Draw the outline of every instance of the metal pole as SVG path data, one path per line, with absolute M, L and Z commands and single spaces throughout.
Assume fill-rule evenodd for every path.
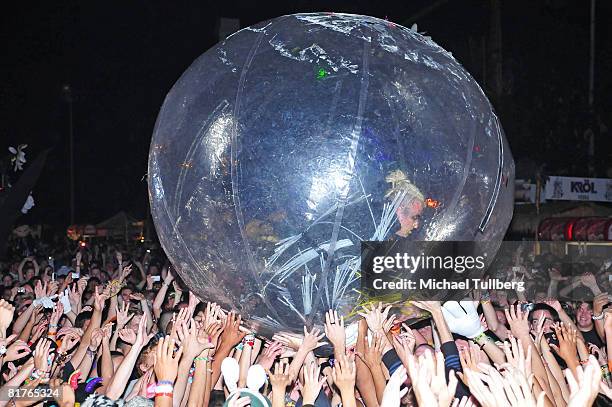
M 62 99 L 68 103 L 69 115 L 69 162 L 70 192 L 69 190 L 70 198 L 70 224 L 74 226 L 75 218 L 75 195 L 74 191 L 75 187 L 74 172 L 74 136 L 73 132 L 74 128 L 73 119 L 73 99 L 72 90 L 70 84 L 64 84 L 62 88 Z
M 75 224 L 75 194 L 74 159 L 74 152 L 73 121 L 73 101 L 71 97 L 69 100 L 69 135 L 70 157 L 70 221 L 71 225 Z
M 592 110 L 594 102 L 594 71 L 595 49 L 595 36 L 596 0 L 591 0 L 590 19 L 590 47 L 589 70 L 589 91 L 588 98 L 589 108 Z

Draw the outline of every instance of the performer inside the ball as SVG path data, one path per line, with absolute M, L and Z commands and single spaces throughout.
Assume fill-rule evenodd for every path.
M 384 197 L 394 199 L 400 195 L 403 196 L 395 212 L 400 224 L 400 229 L 394 233 L 400 237 L 406 237 L 419 227 L 421 215 L 425 205 L 425 200 L 423 195 L 419 189 L 409 180 L 402 170 L 394 170 L 385 178 L 387 182 L 391 183 L 391 187 Z

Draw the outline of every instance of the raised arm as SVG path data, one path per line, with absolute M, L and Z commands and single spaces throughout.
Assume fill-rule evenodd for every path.
M 104 307 L 104 304 L 107 298 L 105 295 L 98 292 L 98 287 L 96 287 L 93 298 L 93 302 L 94 308 L 90 322 L 86 330 L 81 339 L 79 346 L 72 357 L 71 362 L 74 367 L 78 366 L 86 355 L 93 333 L 96 329 L 100 327 L 102 316 L 102 311 Z
M 118 400 L 123 393 L 128 382 L 139 355 L 142 350 L 149 341 L 152 336 L 147 334 L 146 327 L 147 322 L 145 317 L 143 316 L 140 321 L 135 342 L 117 369 L 106 390 L 106 396 L 112 400 Z

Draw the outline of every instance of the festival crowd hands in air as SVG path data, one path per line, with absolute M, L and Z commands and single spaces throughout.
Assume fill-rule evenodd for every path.
M 364 306 L 357 320 L 356 341 L 348 337 L 344 317 L 333 310 L 327 311 L 322 329 L 304 327 L 302 335 L 279 333 L 270 341 L 263 341 L 250 333 L 238 314 L 221 309 L 216 303 L 202 303 L 182 286 L 172 270 L 154 265 L 146 255 L 142 262 L 125 262 L 120 252 L 104 267 L 93 260 L 96 255 L 78 252 L 72 269 L 64 274 L 30 256 L 4 269 L 0 305 L 0 363 L 2 367 L 0 406 L 56 405 L 60 406 L 119 405 L 191 406 L 226 405 L 233 407 L 270 404 L 275 407 L 299 404 L 303 406 L 513 406 L 578 406 L 609 405 L 612 395 L 608 355 L 612 355 L 612 313 L 607 293 L 589 275 L 580 277 L 593 294 L 591 302 L 567 303 L 544 299 L 531 308 L 523 307 L 520 298 L 508 300 L 505 294 L 459 302 L 411 302 L 430 318 L 411 325 L 400 322 L 389 305 L 375 304 Z M 325 345 L 333 354 L 323 358 L 314 350 Z

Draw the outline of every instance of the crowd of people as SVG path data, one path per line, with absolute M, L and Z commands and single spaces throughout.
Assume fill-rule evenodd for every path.
M 38 250 L 25 257 L 1 264 L 0 337 L 0 364 L 2 371 L 0 407 L 37 405 L 78 406 L 218 406 L 394 406 L 534 406 L 577 407 L 612 404 L 612 309 L 607 285 L 603 287 L 589 272 L 575 278 L 571 285 L 584 288 L 593 295 L 586 301 L 562 301 L 544 297 L 532 303 L 494 290 L 459 302 L 413 301 L 402 306 L 419 308 L 424 318 L 403 322 L 399 308 L 379 303 L 365 304 L 348 326 L 336 310 L 326 311 L 324 327 L 304 327 L 303 334 L 280 332 L 270 340 L 257 337 L 234 311 L 201 301 L 189 292 L 169 265 L 145 250 L 130 252 L 94 247 L 58 253 Z M 559 281 L 554 269 L 550 270 L 550 281 Z M 356 339 L 346 331 L 356 330 Z

